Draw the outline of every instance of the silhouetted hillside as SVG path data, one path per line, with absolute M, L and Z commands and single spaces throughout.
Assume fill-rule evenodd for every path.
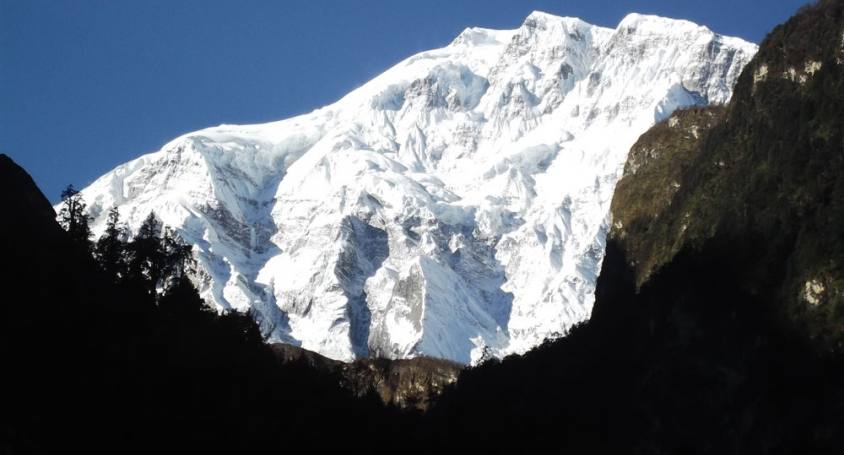
M 169 451 L 183 446 L 191 451 L 279 447 L 279 441 L 300 440 L 311 448 L 342 446 L 352 439 L 407 433 L 402 430 L 413 418 L 383 406 L 376 395 L 356 398 L 340 386 L 341 375 L 313 369 L 302 361 L 280 365 L 250 316 L 235 313 L 219 315 L 204 305 L 188 280 L 177 281 L 157 300 L 127 280 L 117 283 L 100 270 L 90 254 L 71 242 L 55 220 L 55 213 L 26 173 L 3 154 L 0 158 L 0 199 L 8 210 L 0 225 L 0 256 L 5 264 L 2 276 L 2 350 L 4 382 L 0 453 L 56 452 L 70 450 L 129 452 Z

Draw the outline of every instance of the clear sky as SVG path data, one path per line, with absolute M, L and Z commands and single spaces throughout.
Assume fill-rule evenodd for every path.
M 161 0 L 0 0 L 0 149 L 28 170 L 46 195 L 54 202 L 67 183 L 82 187 L 120 163 L 155 150 L 174 137 L 193 130 L 224 123 L 254 123 L 281 119 L 326 105 L 413 53 L 446 45 L 467 26 L 515 29 L 532 10 L 579 17 L 593 24 L 613 27 L 630 11 L 691 20 L 723 34 L 735 35 L 758 43 L 771 28 L 791 16 L 807 0 L 563 0 L 551 1 L 505 0 L 418 0 L 414 1 L 296 0 L 263 1 Z

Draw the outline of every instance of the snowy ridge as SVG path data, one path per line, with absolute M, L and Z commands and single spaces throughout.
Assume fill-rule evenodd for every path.
M 100 234 L 108 208 L 115 203 L 133 230 L 151 210 L 193 244 L 201 271 L 198 281 L 203 296 L 222 308 L 256 309 L 263 329 L 278 339 L 342 361 L 372 355 L 400 358 L 425 354 L 471 364 L 485 355 L 519 354 L 589 316 L 607 234 L 609 202 L 631 145 L 648 128 L 680 106 L 727 102 L 738 75 L 757 47 L 688 22 L 632 14 L 612 30 L 578 20 L 535 12 L 516 30 L 465 29 L 449 46 L 411 56 L 330 106 L 305 115 L 262 125 L 223 125 L 187 134 L 106 174 L 83 191 Z

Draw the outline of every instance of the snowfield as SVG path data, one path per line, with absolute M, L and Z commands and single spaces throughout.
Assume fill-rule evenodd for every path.
M 255 310 L 262 327 L 274 340 L 288 342 L 342 361 L 370 355 L 398 358 L 428 355 L 471 364 L 486 355 L 521 353 L 589 317 L 609 223 L 609 203 L 630 147 L 643 132 L 679 107 L 727 102 L 740 72 L 756 52 L 756 46 L 685 21 L 630 14 L 614 29 L 594 26 L 580 20 L 534 12 L 515 30 L 466 29 L 448 46 L 409 57 L 335 103 L 305 115 L 262 125 L 223 125 L 187 134 L 102 176 L 82 192 L 94 219 L 94 233 L 101 234 L 109 207 L 115 204 L 132 231 L 151 210 L 193 245 L 200 269 L 197 284 L 204 298 L 222 309 Z

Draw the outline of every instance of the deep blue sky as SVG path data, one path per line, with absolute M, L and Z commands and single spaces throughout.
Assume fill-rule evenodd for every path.
M 629 11 L 693 20 L 718 32 L 759 42 L 767 31 L 793 14 L 807 0 L 599 0 L 517 1 L 513 0 L 321 1 L 212 1 L 152 0 L 138 1 L 50 0 L 0 0 L 0 149 L 26 168 L 53 202 L 67 183 L 82 187 L 118 164 L 156 149 L 179 134 L 222 123 L 250 123 L 276 120 L 315 109 L 331 102 L 411 54 L 447 44 L 466 27 L 515 28 L 533 10 L 578 17 L 595 24 L 614 27 Z

